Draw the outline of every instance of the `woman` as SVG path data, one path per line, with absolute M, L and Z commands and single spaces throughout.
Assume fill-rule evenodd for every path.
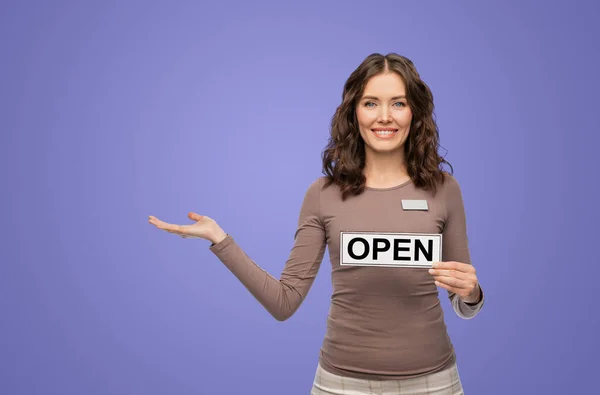
M 211 218 L 192 213 L 188 216 L 195 224 L 182 226 L 165 223 L 151 216 L 150 222 L 159 228 L 184 237 L 200 237 L 212 242 L 210 249 L 277 320 L 286 320 L 299 308 L 315 279 L 327 246 L 332 268 L 333 291 L 325 336 L 311 394 L 463 394 L 454 351 L 447 333 L 437 287 L 447 290 L 455 312 L 464 319 L 473 318 L 484 305 L 483 293 L 470 260 L 466 230 L 466 220 L 460 188 L 454 177 L 440 168 L 446 161 L 438 155 L 438 130 L 433 118 L 433 97 L 410 60 L 396 54 L 372 54 L 351 74 L 344 87 L 342 101 L 332 120 L 330 141 L 323 153 L 323 175 L 309 186 L 301 208 L 294 244 L 280 278 L 274 278 L 253 262 L 227 233 Z M 434 240 L 439 240 L 440 259 L 427 258 L 427 266 L 416 257 L 427 252 L 426 243 L 435 250 Z

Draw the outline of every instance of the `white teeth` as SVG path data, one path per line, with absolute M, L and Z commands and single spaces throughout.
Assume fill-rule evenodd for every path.
M 389 135 L 395 133 L 394 131 L 375 131 L 376 134 L 387 135 Z

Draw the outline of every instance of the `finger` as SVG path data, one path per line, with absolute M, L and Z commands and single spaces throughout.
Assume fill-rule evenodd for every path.
M 459 279 L 453 278 L 455 277 L 439 276 L 435 276 L 434 279 L 436 283 L 441 283 L 454 288 L 461 289 L 466 289 L 470 288 L 470 282 L 463 281 Z
M 188 218 L 194 221 L 199 221 L 204 217 L 196 213 L 192 212 L 191 212 L 189 213 L 188 214 Z
M 457 294 L 461 291 L 449 285 L 442 283 L 438 281 L 435 281 L 435 285 L 439 287 L 447 290 L 456 294 Z
M 475 271 L 473 265 L 459 262 L 451 261 L 444 261 L 442 262 L 434 262 L 431 266 L 435 269 L 440 269 L 453 270 L 458 271 L 464 273 L 472 273 Z
M 177 225 L 170 225 L 169 227 L 172 232 L 177 234 L 180 235 L 185 235 L 188 233 L 188 229 L 187 226 Z
M 155 218 L 151 218 L 150 220 L 149 218 L 149 223 L 159 228 L 162 226 L 163 222 Z
M 154 217 L 148 221 L 157 227 L 161 229 L 165 230 L 169 229 L 171 225 Z
M 461 280 L 467 280 L 472 277 L 472 275 L 468 273 L 466 273 L 451 269 L 429 269 L 429 273 L 432 275 L 437 276 L 452 277 L 457 278 Z
M 456 270 L 458 266 L 456 261 L 441 261 L 439 262 L 433 262 L 432 266 L 434 269 L 449 270 Z
M 162 221 L 156 217 L 150 215 L 149 217 L 148 215 L 149 222 L 154 223 L 160 223 L 164 222 Z
M 171 233 L 175 233 L 179 234 L 183 233 L 187 233 L 187 228 L 183 226 L 167 223 L 163 221 L 159 220 L 155 218 L 155 219 L 151 220 L 151 224 L 152 223 L 158 228 L 162 230 L 164 230 Z

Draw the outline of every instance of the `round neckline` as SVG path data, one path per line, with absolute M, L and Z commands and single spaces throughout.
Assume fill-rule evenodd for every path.
M 412 183 L 412 179 L 408 179 L 408 180 L 400 184 L 394 186 L 382 188 L 378 188 L 365 186 L 366 191 L 367 190 L 374 191 L 388 191 L 398 189 L 403 187 L 411 183 Z

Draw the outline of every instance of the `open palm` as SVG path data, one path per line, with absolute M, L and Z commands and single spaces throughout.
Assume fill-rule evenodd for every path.
M 153 216 L 149 216 L 149 223 L 153 224 L 159 229 L 178 235 L 184 238 L 195 238 L 210 239 L 218 227 L 215 221 L 211 218 L 190 212 L 187 217 L 196 223 L 192 224 L 186 225 L 177 225 L 164 222 Z

